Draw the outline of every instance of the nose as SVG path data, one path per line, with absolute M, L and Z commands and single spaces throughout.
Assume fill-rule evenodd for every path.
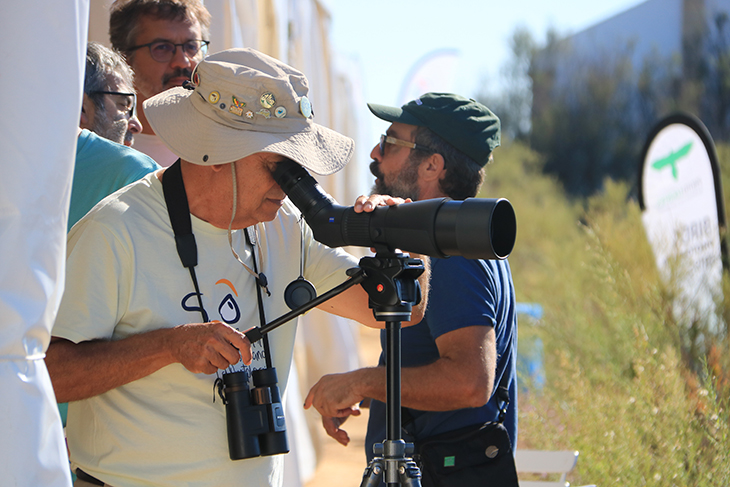
M 128 131 L 134 134 L 137 134 L 142 132 L 143 128 L 143 126 L 140 121 L 137 117 L 136 114 L 129 119 L 128 124 Z
M 381 161 L 382 158 L 380 152 L 380 145 L 378 142 L 373 148 L 370 154 L 371 159 L 374 160 Z
M 170 66 L 174 68 L 185 68 L 189 67 L 192 68 L 195 64 L 192 58 L 188 57 L 184 49 L 180 46 L 176 46 L 175 52 L 173 53 L 173 57 L 170 61 Z

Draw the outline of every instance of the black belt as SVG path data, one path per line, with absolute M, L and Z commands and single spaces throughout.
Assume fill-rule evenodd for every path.
M 81 469 L 77 469 L 76 474 L 77 478 L 83 481 L 93 484 L 93 485 L 104 486 L 105 484 L 104 482 L 88 474 Z

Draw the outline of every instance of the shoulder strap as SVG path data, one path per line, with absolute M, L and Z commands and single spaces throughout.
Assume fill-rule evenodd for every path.
M 182 177 L 180 159 L 164 172 L 162 184 L 164 196 L 175 238 L 178 253 L 184 267 L 191 268 L 197 265 L 197 247 L 193 233 L 188 202 Z
M 510 400 L 509 391 L 509 376 L 506 370 L 503 373 L 503 374 L 497 389 L 496 393 L 498 400 L 502 402 L 502 406 L 500 406 L 499 411 L 499 415 L 498 419 L 499 423 L 503 422 L 506 415 Z
M 194 268 L 197 264 L 197 246 L 193 233 L 189 207 L 182 176 L 180 158 L 175 163 L 164 171 L 162 180 L 163 192 L 175 239 L 178 254 L 184 267 L 189 269 L 198 301 L 203 321 L 208 323 L 209 319 L 202 303 L 202 299 Z

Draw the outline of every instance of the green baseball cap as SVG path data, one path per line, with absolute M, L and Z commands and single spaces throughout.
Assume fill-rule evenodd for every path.
M 377 117 L 387 121 L 427 127 L 455 147 L 483 166 L 488 162 L 491 152 L 500 145 L 500 119 L 482 103 L 453 94 L 445 93 L 427 93 L 414 100 L 409 102 L 399 108 L 368 103 L 369 110 Z

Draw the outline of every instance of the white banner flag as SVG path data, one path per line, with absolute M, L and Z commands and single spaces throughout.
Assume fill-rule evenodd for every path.
M 661 275 L 665 282 L 675 285 L 678 294 L 674 304 L 674 316 L 680 323 L 687 324 L 700 319 L 707 319 L 709 324 L 715 322 L 715 300 L 721 296 L 722 257 L 726 252 L 721 237 L 725 228 L 724 205 L 717 158 L 713 142 L 705 126 L 697 119 L 689 115 L 677 114 L 669 117 L 660 122 L 650 135 L 644 149 L 642 169 L 640 175 L 639 194 L 643 223 Z

